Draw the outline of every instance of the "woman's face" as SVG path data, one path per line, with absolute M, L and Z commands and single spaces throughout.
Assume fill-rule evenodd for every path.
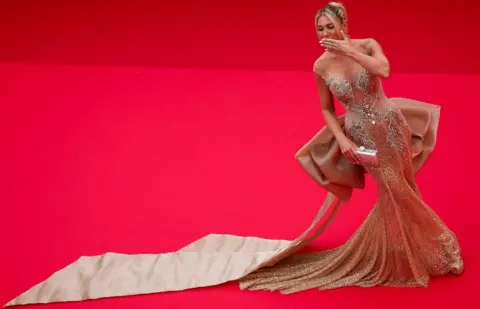
M 320 16 L 317 21 L 316 29 L 319 40 L 324 39 L 322 38 L 340 39 L 340 35 L 337 30 L 336 30 L 333 22 L 326 16 Z

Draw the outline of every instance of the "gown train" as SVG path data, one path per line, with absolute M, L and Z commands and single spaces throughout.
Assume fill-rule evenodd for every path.
M 278 291 L 290 293 L 312 288 L 327 289 L 349 286 L 371 287 L 380 285 L 397 286 L 426 286 L 431 276 L 462 272 L 463 266 L 456 237 L 422 200 L 415 183 L 414 177 L 435 147 L 440 111 L 439 106 L 408 99 L 387 99 L 400 114 L 387 117 L 389 137 L 377 137 L 375 146 L 379 149 L 380 167 L 373 167 L 353 165 L 342 155 L 338 144 L 327 127 L 323 127 L 296 155 L 296 159 L 307 173 L 329 193 L 310 226 L 294 240 L 280 240 L 220 234 L 210 234 L 175 252 L 156 254 L 133 254 L 107 253 L 96 256 L 83 256 L 10 301 L 6 306 L 73 301 L 183 290 L 217 285 L 238 279 L 241 289 Z M 332 221 L 342 202 L 350 199 L 354 189 L 365 187 L 365 173 L 370 173 L 379 187 L 379 198 L 369 215 L 353 236 L 344 244 L 334 249 L 313 253 L 297 253 L 303 248 L 319 237 Z M 368 146 L 369 139 L 375 139 L 375 135 L 354 134 L 363 131 L 347 126 L 344 115 L 338 118 L 341 124 L 354 141 Z M 380 145 L 379 140 L 389 144 Z

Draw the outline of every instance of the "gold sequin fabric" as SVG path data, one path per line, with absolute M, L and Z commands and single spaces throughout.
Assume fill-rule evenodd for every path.
M 369 287 L 378 286 L 413 287 L 426 287 L 431 277 L 450 273 L 459 274 L 463 271 L 463 263 L 460 253 L 460 248 L 456 236 L 422 199 L 416 184 L 412 165 L 411 132 L 402 113 L 384 94 L 380 79 L 368 73 L 365 69 L 361 68 L 357 73 L 347 77 L 339 74 L 323 77 L 335 97 L 339 99 L 346 109 L 345 128 L 347 136 L 359 146 L 377 150 L 379 164 L 375 166 L 362 166 L 370 174 L 378 186 L 378 200 L 362 224 L 346 243 L 336 248 L 320 252 L 297 254 L 287 258 L 272 266 L 262 268 L 239 280 L 241 289 L 280 291 L 284 293 L 293 293 L 313 288 L 330 289 L 351 286 Z

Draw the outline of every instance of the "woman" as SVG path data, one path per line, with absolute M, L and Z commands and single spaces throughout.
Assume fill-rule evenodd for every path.
M 426 286 L 431 276 L 463 273 L 463 264 L 455 235 L 421 199 L 414 177 L 433 149 L 438 122 L 439 108 L 425 103 L 404 99 L 387 99 L 383 93 L 380 78 L 389 77 L 389 64 L 379 44 L 374 39 L 352 40 L 348 39 L 347 15 L 343 5 L 331 3 L 319 11 L 315 19 L 318 36 L 327 50 L 315 63 L 314 69 L 326 126 L 298 152 L 296 158 L 310 175 L 329 192 L 324 204 L 310 227 L 294 241 L 276 240 L 215 234 L 209 235 L 176 252 L 161 254 L 130 255 L 110 253 L 99 256 L 83 257 L 11 301 L 9 305 L 70 301 L 180 290 L 217 285 L 228 281 L 239 280 L 241 289 L 268 289 L 290 293 L 312 288 L 328 289 L 349 286 Z M 344 245 L 327 251 L 304 254 L 295 254 L 318 237 L 333 219 L 341 201 L 349 200 L 353 188 L 363 188 L 365 172 L 369 173 L 378 185 L 379 193 L 378 201 L 362 225 Z M 347 111 L 345 116 L 337 118 L 333 106 L 333 95 L 344 104 Z M 372 150 L 375 157 L 362 155 L 358 150 L 359 146 Z
M 389 61 L 383 53 L 380 45 L 373 39 L 351 40 L 347 34 L 347 13 L 342 4 L 331 2 L 317 13 L 315 20 L 319 39 L 326 52 L 314 63 L 314 74 L 317 82 L 323 114 L 327 127 L 298 153 L 297 157 L 309 173 L 330 192 L 345 200 L 350 198 L 352 187 L 363 187 L 362 172 L 368 172 L 377 184 L 379 193 L 378 201 L 362 225 L 344 245 L 332 250 L 285 259 L 272 268 L 265 268 L 242 279 L 242 288 L 280 290 L 291 292 L 317 287 L 324 289 L 355 285 L 365 287 L 380 285 L 397 286 L 427 286 L 430 277 L 450 273 L 459 274 L 463 272 L 463 264 L 456 236 L 422 200 L 416 184 L 414 175 L 426 159 L 434 144 L 439 111 L 439 107 L 408 99 L 387 99 L 383 92 L 380 78 L 387 78 L 390 73 Z M 337 97 L 343 104 L 347 112 L 339 121 L 335 114 L 333 96 Z M 367 160 L 359 154 L 358 146 L 375 151 L 377 161 Z M 335 160 L 339 147 L 346 160 Z M 421 135 L 426 131 L 431 133 Z

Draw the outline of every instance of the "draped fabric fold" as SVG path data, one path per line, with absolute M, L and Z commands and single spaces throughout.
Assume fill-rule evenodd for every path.
M 6 306 L 46 303 L 63 302 L 184 290 L 201 287 L 213 286 L 240 279 L 262 268 L 274 265 L 280 261 L 295 254 L 320 236 L 333 220 L 342 202 L 350 199 L 354 189 L 362 189 L 365 184 L 365 171 L 362 167 L 350 164 L 341 153 L 340 148 L 327 127 L 323 127 L 308 143 L 297 152 L 296 159 L 308 174 L 323 188 L 327 191 L 327 196 L 311 224 L 302 234 L 292 241 L 246 237 L 224 234 L 210 234 L 175 252 L 156 254 L 132 254 L 110 253 L 94 256 L 84 256 L 13 299 Z M 412 134 L 413 160 L 415 173 L 421 168 L 434 148 L 440 112 L 439 106 L 408 99 L 396 98 L 392 100 L 400 109 L 406 118 Z M 345 116 L 340 116 L 339 121 L 343 125 Z
M 341 153 L 340 146 L 332 134 L 327 127 L 323 127 L 318 133 L 297 152 L 296 158 L 308 174 L 325 189 L 334 194 L 343 200 L 350 200 L 354 188 L 363 189 L 365 184 L 364 174 L 365 174 L 363 167 L 350 163 Z M 390 100 L 399 108 L 406 119 L 412 134 L 412 158 L 414 171 L 418 172 L 428 158 L 435 147 L 440 114 L 440 106 L 404 98 L 391 98 Z M 337 118 L 341 126 L 344 126 L 345 118 L 345 114 Z

